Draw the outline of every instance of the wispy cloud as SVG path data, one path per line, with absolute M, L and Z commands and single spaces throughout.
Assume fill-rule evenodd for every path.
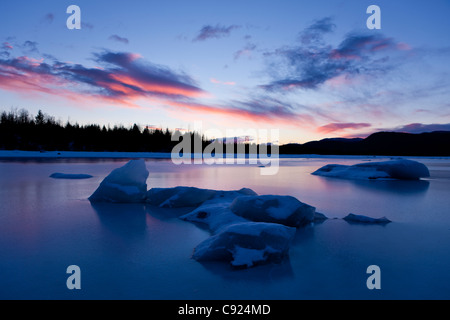
M 223 26 L 219 24 L 218 24 L 214 26 L 210 25 L 206 25 L 202 27 L 198 34 L 193 40 L 194 41 L 204 41 L 208 39 L 212 39 L 215 38 L 217 39 L 229 36 L 232 31 L 241 27 L 237 25 Z
M 196 97 L 205 93 L 194 82 L 191 78 L 183 73 L 176 72 L 168 68 L 143 61 L 139 55 L 130 53 L 118 53 L 105 50 L 99 53 L 94 54 L 94 59 L 100 67 L 91 67 L 54 60 L 49 63 L 24 56 L 8 59 L 0 59 L 0 88 L 27 94 L 31 91 L 57 95 L 67 94 L 69 91 L 71 96 L 89 96 L 128 105 L 135 99 L 149 97 L 171 98 L 188 97 Z
M 221 81 L 214 78 L 212 78 L 211 77 L 210 82 L 216 84 L 228 85 L 232 86 L 236 85 L 236 83 L 232 81 Z
M 13 49 L 13 47 L 10 43 L 6 42 L 5 41 L 2 45 L 3 50 L 4 49 L 11 50 Z
M 337 132 L 341 132 L 349 129 L 354 130 L 364 128 L 371 127 L 371 123 L 330 123 L 328 124 L 317 128 L 317 131 L 321 133 L 326 134 Z
M 364 34 L 360 33 L 348 33 L 337 47 L 325 43 L 323 36 L 333 31 L 335 27 L 330 17 L 315 22 L 300 34 L 301 45 L 280 48 L 272 52 L 265 53 L 266 58 L 270 60 L 272 82 L 261 87 L 267 90 L 315 89 L 327 81 L 342 76 L 356 76 L 362 74 L 366 76 L 384 75 L 395 67 L 390 62 L 389 55 L 411 49 L 406 44 L 397 42 L 393 39 L 377 33 Z
M 0 89 L 11 91 L 26 95 L 33 93 L 42 93 L 74 100 L 86 101 L 86 99 L 98 100 L 126 107 L 140 107 L 140 98 L 148 103 L 166 107 L 178 113 L 182 111 L 195 112 L 200 115 L 211 114 L 252 122 L 279 123 L 291 126 L 314 123 L 314 119 L 309 115 L 297 113 L 291 105 L 275 99 L 261 96 L 252 99 L 234 100 L 222 102 L 205 103 L 200 100 L 208 95 L 190 76 L 182 72 L 175 71 L 167 67 L 151 63 L 139 55 L 134 53 L 104 50 L 93 54 L 93 61 L 97 63 L 97 67 L 89 67 L 79 64 L 64 62 L 59 60 L 52 56 L 50 60 L 36 59 L 26 56 L 4 59 L 0 59 Z M 214 83 L 233 85 L 233 82 L 226 82 L 210 79 Z
M 38 43 L 34 41 L 26 40 L 21 46 L 22 50 L 27 53 L 37 53 L 39 52 L 38 47 Z
M 329 33 L 333 32 L 337 26 L 333 22 L 332 17 L 326 17 L 315 21 L 308 27 L 299 34 L 299 38 L 302 44 L 307 45 L 316 44 L 323 40 L 323 35 Z
M 248 42 L 243 49 L 241 49 L 235 52 L 234 57 L 235 60 L 237 60 L 242 57 L 250 57 L 252 56 L 252 52 L 257 48 L 256 44 L 249 42 Z
M 381 131 L 393 131 L 397 132 L 414 133 L 433 132 L 434 131 L 450 131 L 450 123 L 444 124 L 430 124 L 416 123 L 412 123 L 406 125 L 394 128 L 386 129 L 387 128 L 381 129 L 378 130 Z
M 115 35 L 112 35 L 107 39 L 118 42 L 125 44 L 129 44 L 129 40 L 128 38 L 117 36 L 119 35 L 113 34 Z
M 87 29 L 92 30 L 94 29 L 94 25 L 93 24 L 88 22 L 82 21 L 81 24 L 82 29 Z

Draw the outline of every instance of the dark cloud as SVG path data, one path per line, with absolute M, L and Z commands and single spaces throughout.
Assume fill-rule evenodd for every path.
M 331 17 L 326 17 L 316 21 L 311 25 L 299 34 L 299 38 L 302 43 L 307 45 L 313 43 L 321 42 L 324 34 L 333 32 L 336 27 Z
M 359 74 L 372 75 L 385 74 L 394 67 L 389 61 L 389 54 L 403 50 L 407 50 L 406 46 L 396 42 L 391 38 L 387 38 L 378 33 L 365 34 L 353 33 L 348 34 L 337 47 L 325 43 L 322 38 L 325 33 L 331 32 L 334 28 L 331 18 L 325 18 L 315 22 L 301 34 L 302 45 L 282 48 L 265 54 L 271 68 L 273 81 L 261 87 L 267 90 L 275 90 L 282 89 L 286 90 L 298 88 L 305 89 L 315 89 L 328 80 L 341 76 L 354 76 Z
M 112 35 L 107 39 L 122 43 L 127 44 L 129 44 L 129 40 L 127 38 L 118 36 L 119 35 L 113 34 L 115 35 Z
M 295 117 L 297 114 L 291 104 L 288 104 L 277 99 L 265 97 L 259 97 L 261 98 L 256 98 L 245 101 L 233 101 L 232 105 L 236 108 L 241 110 L 245 110 L 250 112 L 254 114 L 259 114 L 261 115 L 266 114 L 270 114 L 274 116 L 283 118 L 288 117 Z
M 87 22 L 83 22 L 82 20 L 81 24 L 81 28 L 83 29 L 87 29 L 92 30 L 94 29 L 94 25 L 90 23 Z
M 391 49 L 396 49 L 396 45 L 392 38 L 386 38 L 378 34 L 363 35 L 355 34 L 349 34 L 341 43 L 338 48 L 331 51 L 331 59 L 355 59 L 359 60 L 364 58 L 366 55 L 380 51 Z
M 47 14 L 43 17 L 43 21 L 50 24 L 53 22 L 55 17 L 53 13 L 49 13 Z
M 224 26 L 217 24 L 216 26 L 208 25 L 203 26 L 199 33 L 193 40 L 194 41 L 203 41 L 208 39 L 217 38 L 222 38 L 230 35 L 231 31 L 232 31 L 241 27 L 237 25 Z
M 24 42 L 21 47 L 26 53 L 37 53 L 39 52 L 38 47 L 37 49 L 38 43 L 36 42 L 27 40 L 27 41 Z

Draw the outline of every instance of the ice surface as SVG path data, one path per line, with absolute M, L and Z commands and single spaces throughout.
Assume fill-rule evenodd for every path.
M 88 198 L 92 202 L 112 202 L 129 203 L 144 202 L 147 189 L 146 181 L 148 177 L 149 173 L 146 167 L 144 159 L 138 160 L 131 160 L 123 166 L 112 171 L 101 183 L 97 190 Z
M 54 173 L 49 176 L 50 178 L 59 179 L 88 179 L 93 177 L 92 175 L 86 174 L 74 174 L 58 173 Z
M 243 188 L 243 189 L 236 191 L 216 191 L 214 197 L 206 201 L 200 206 L 191 212 L 180 217 L 180 219 L 187 221 L 201 223 L 207 225 L 209 229 L 212 233 L 216 233 L 220 229 L 226 226 L 234 223 L 243 222 L 248 220 L 236 215 L 231 211 L 230 206 L 233 200 L 239 196 L 250 195 L 257 195 L 254 191 L 250 189 Z
M 312 173 L 314 175 L 319 175 L 321 176 L 363 180 L 370 179 L 391 179 L 416 180 L 422 177 L 428 177 L 430 176 L 428 168 L 423 164 L 419 162 L 411 160 L 402 159 L 400 160 L 396 160 L 380 162 L 374 162 L 362 163 L 350 166 L 334 164 L 329 164 L 319 169 Z
M 236 198 L 232 203 L 230 207 L 233 213 L 246 219 L 258 222 L 269 222 L 278 223 L 293 227 L 299 227 L 313 221 L 316 208 L 301 202 L 297 199 L 291 196 L 267 195 L 263 195 L 261 196 L 244 196 Z
M 271 262 L 279 262 L 288 255 L 289 246 L 296 232 L 295 228 L 273 223 L 255 222 L 241 222 L 243 223 L 232 224 L 224 228 L 218 233 L 199 244 L 195 249 L 192 257 L 198 261 L 207 261 L 211 260 L 228 261 L 235 267 L 251 267 L 259 264 Z
M 386 218 L 387 217 L 378 218 L 374 218 L 362 215 L 356 215 L 351 213 L 342 219 L 350 222 L 366 223 L 381 224 L 385 224 L 390 222 L 392 221 Z

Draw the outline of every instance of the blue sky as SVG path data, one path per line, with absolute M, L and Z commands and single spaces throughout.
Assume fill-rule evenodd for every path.
M 23 1 L 2 1 L 0 13 L 0 109 L 25 108 L 35 114 L 40 109 L 62 120 L 83 123 L 117 124 L 180 128 L 192 128 L 195 121 L 202 121 L 203 129 L 280 129 L 280 143 L 300 142 L 338 136 L 362 137 L 379 130 L 396 130 L 410 132 L 437 130 L 450 130 L 450 18 L 450 2 L 436 0 L 431 3 L 422 1 L 193 1 Z M 381 30 L 366 29 L 366 7 L 376 3 L 381 9 Z M 76 3 L 81 9 L 82 30 L 68 30 L 66 7 Z

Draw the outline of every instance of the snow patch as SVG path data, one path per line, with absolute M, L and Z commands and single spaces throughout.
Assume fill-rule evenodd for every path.
M 313 221 L 316 208 L 301 202 L 297 199 L 291 196 L 267 195 L 263 195 L 261 196 L 247 196 L 237 197 L 231 204 L 230 209 L 237 215 L 249 220 L 259 222 L 269 222 L 278 223 L 293 227 L 299 227 L 307 224 Z

